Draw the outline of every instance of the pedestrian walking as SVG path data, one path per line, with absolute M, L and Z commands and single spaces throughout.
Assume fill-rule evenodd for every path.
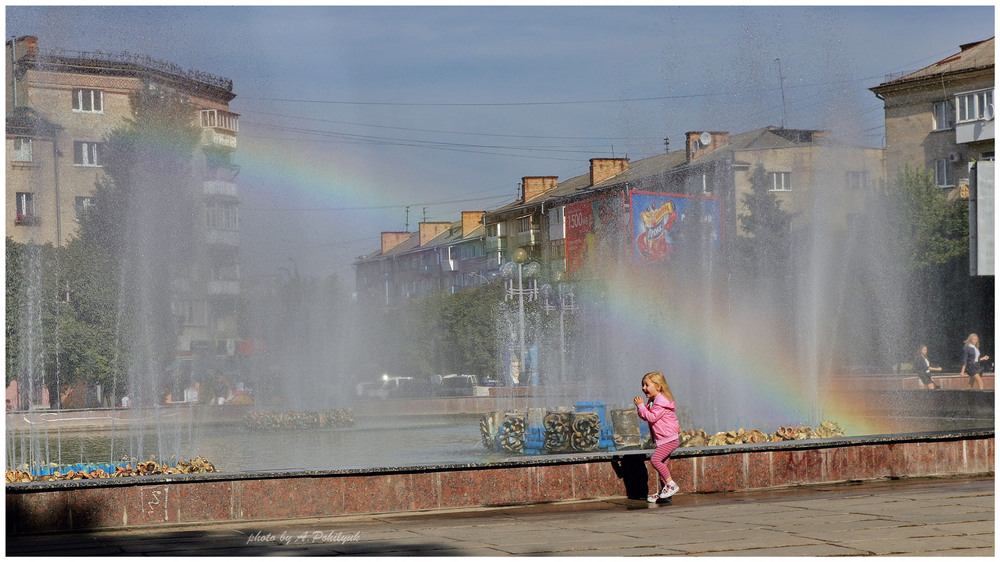
M 661 372 L 649 372 L 642 378 L 642 390 L 645 395 L 646 400 L 639 396 L 634 398 L 638 416 L 647 422 L 656 444 L 656 448 L 650 459 L 651 464 L 658 474 L 661 490 L 646 498 L 651 504 L 661 499 L 667 499 L 679 491 L 679 487 L 672 479 L 667 465 L 670 455 L 679 446 L 679 424 L 675 411 L 676 407 L 672 393 Z
M 980 362 L 990 359 L 988 355 L 980 356 L 980 352 L 978 348 L 979 342 L 978 334 L 972 333 L 967 338 L 964 343 L 962 365 L 960 374 L 968 375 L 969 379 L 969 389 L 976 388 L 983 391 L 983 382 L 981 377 L 982 367 Z
M 935 371 L 939 372 L 942 371 L 942 367 L 931 367 L 928 356 L 928 349 L 926 345 L 922 345 L 919 349 L 918 355 L 914 362 L 914 369 L 919 378 L 922 385 L 931 390 L 938 388 L 929 373 Z

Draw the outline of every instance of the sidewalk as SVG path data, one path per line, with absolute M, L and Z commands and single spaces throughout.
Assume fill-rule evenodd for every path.
M 6 537 L 7 556 L 108 556 L 171 555 L 244 556 L 357 555 L 494 556 L 519 555 L 628 556 L 648 555 L 783 556 L 906 555 L 966 556 L 994 556 L 994 479 L 961 477 L 820 485 L 767 491 L 676 495 L 668 505 L 622 498 L 515 507 L 358 516 L 245 524 L 200 525 L 166 530 L 148 529 Z

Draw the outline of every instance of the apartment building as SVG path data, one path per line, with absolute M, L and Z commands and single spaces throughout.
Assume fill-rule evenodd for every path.
M 936 185 L 949 191 L 950 196 L 970 199 L 970 262 L 972 275 L 994 275 L 994 219 L 993 202 L 995 166 L 995 79 L 994 72 L 995 56 L 994 37 L 986 40 L 960 45 L 959 52 L 919 70 L 886 77 L 886 81 L 870 90 L 884 102 L 886 141 L 886 169 L 890 181 L 906 166 L 933 171 Z
M 375 307 L 387 307 L 402 303 L 411 298 L 445 290 L 452 292 L 488 281 L 488 262 L 482 220 L 484 211 L 465 211 L 458 222 L 419 222 L 417 232 L 381 232 L 381 248 L 366 256 L 359 257 L 355 262 L 358 302 L 364 306 Z
M 959 52 L 919 70 L 886 77 L 886 81 L 870 90 L 884 102 L 886 141 L 886 170 L 890 180 L 907 165 L 933 171 L 937 185 L 942 188 L 967 192 L 970 162 L 994 160 L 994 37 L 986 40 L 962 45 Z
M 695 131 L 686 133 L 684 149 L 633 162 L 623 159 L 591 159 L 590 172 L 558 183 L 555 178 L 523 178 L 521 200 L 485 214 L 488 249 L 493 238 L 503 250 L 500 262 L 508 260 L 513 250 L 521 246 L 547 267 L 550 274 L 560 270 L 578 278 L 603 277 L 602 269 L 650 264 L 668 258 L 673 245 L 670 233 L 686 215 L 695 215 L 694 204 L 703 221 L 711 221 L 716 245 L 725 236 L 742 235 L 737 217 L 746 212 L 742 197 L 752 190 L 751 177 L 759 167 L 784 209 L 794 214 L 793 230 L 820 219 L 841 230 L 847 229 L 874 188 L 883 180 L 882 149 L 840 145 L 822 131 L 766 127 L 734 136 L 725 131 Z
M 76 234 L 81 214 L 91 203 L 96 183 L 104 178 L 102 166 L 103 141 L 109 133 L 132 116 L 129 96 L 147 82 L 183 94 L 196 108 L 190 119 L 202 131 L 192 168 L 201 176 L 194 180 L 198 191 L 190 195 L 201 205 L 200 246 L 194 249 L 193 266 L 185 279 L 174 280 L 173 309 L 183 325 L 178 352 L 183 355 L 198 352 L 232 355 L 237 337 L 236 300 L 240 293 L 238 189 L 234 180 L 239 169 L 231 162 L 237 144 L 238 116 L 228 110 L 230 101 L 235 98 L 230 80 L 200 72 L 184 70 L 173 64 L 143 56 L 89 52 L 71 52 L 41 49 L 37 37 L 26 36 L 7 41 L 6 232 L 16 242 L 63 245 Z
M 782 203 L 782 208 L 794 214 L 793 231 L 817 221 L 825 221 L 833 231 L 846 231 L 873 191 L 884 179 L 883 149 L 851 146 L 836 142 L 824 131 L 768 127 L 733 135 L 725 131 L 688 131 L 683 148 L 634 162 L 624 158 L 591 158 L 588 172 L 560 182 L 557 176 L 526 176 L 521 179 L 520 197 L 506 206 L 478 214 L 477 227 L 463 229 L 460 248 L 477 247 L 475 262 L 445 260 L 438 243 L 449 238 L 420 237 L 415 233 L 382 233 L 382 249 L 355 261 L 359 302 L 373 302 L 386 306 L 405 301 L 406 297 L 444 288 L 454 289 L 496 278 L 501 266 L 511 261 L 514 251 L 522 247 L 541 267 L 541 277 L 550 279 L 560 272 L 575 280 L 603 278 L 610 268 L 633 268 L 669 259 L 676 227 L 689 215 L 711 223 L 711 237 L 716 247 L 725 237 L 742 235 L 737 216 L 746 213 L 742 197 L 751 191 L 754 171 L 762 169 L 770 189 Z M 456 282 L 441 282 L 442 270 L 453 267 L 465 275 Z

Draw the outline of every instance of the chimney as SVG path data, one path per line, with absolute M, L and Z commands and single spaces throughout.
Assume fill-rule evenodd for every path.
M 423 246 L 428 242 L 451 227 L 451 222 L 419 222 L 419 246 Z
M 462 237 L 468 237 L 472 231 L 483 224 L 483 217 L 485 216 L 485 212 L 481 211 L 462 211 Z
M 522 193 L 521 202 L 523 203 L 528 201 L 553 189 L 558 186 L 558 176 L 530 176 L 528 177 L 522 177 Z
M 407 232 L 381 232 L 381 238 L 382 254 L 385 254 L 389 251 L 408 239 L 412 235 Z
M 707 131 L 703 132 L 686 132 L 686 144 L 687 162 L 690 162 L 728 144 L 729 138 L 729 133 L 725 131 L 716 131 L 710 132 Z
M 590 160 L 590 185 L 595 185 L 608 179 L 628 169 L 629 163 L 628 158 L 594 158 Z
M 18 38 L 18 42 L 23 42 L 26 51 L 22 54 L 33 55 L 38 55 L 38 40 L 37 36 L 23 36 Z

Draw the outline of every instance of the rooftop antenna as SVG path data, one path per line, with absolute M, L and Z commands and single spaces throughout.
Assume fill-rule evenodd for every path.
M 786 125 L 786 112 L 785 97 L 783 85 L 783 76 L 780 62 L 780 58 L 776 58 L 775 61 L 777 63 L 779 75 L 779 81 L 781 89 L 782 105 L 782 113 L 781 128 L 784 129 Z
M 405 223 L 404 230 L 409 233 L 409 214 L 410 206 L 406 206 L 405 209 Z
M 427 207 L 423 207 L 422 212 L 423 210 L 423 222 L 427 222 Z

